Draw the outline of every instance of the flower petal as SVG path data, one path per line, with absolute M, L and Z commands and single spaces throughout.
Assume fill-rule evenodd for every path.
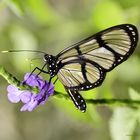
M 36 86 L 40 87 L 44 84 L 44 80 L 39 76 L 35 74 L 32 74 L 28 73 L 24 76 L 24 80 L 27 82 L 25 83 L 31 86 Z
M 31 100 L 32 94 L 31 92 L 27 91 L 23 92 L 20 96 L 20 98 L 23 103 L 27 103 Z
M 28 107 L 28 111 L 32 111 L 37 107 L 38 103 L 37 101 L 33 101 L 35 102 L 30 102 L 29 106 Z
M 7 91 L 10 92 L 14 92 L 18 91 L 18 88 L 13 85 L 9 85 L 7 88 Z
M 33 108 L 34 110 L 37 105 L 39 103 L 36 101 L 30 101 L 30 102 L 24 105 L 20 110 L 21 111 L 33 111 Z
M 8 100 L 13 103 L 18 103 L 20 100 L 19 96 L 17 96 L 17 95 L 12 93 L 8 93 L 7 97 L 8 95 Z

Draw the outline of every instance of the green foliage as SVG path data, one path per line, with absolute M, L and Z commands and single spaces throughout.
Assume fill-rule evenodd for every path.
M 32 50 L 36 50 L 37 48 L 37 42 L 33 34 L 29 31 L 23 27 L 16 25 L 15 27 L 15 25 L 11 27 L 10 35 L 11 41 L 13 44 L 14 49 L 17 50 L 21 50 L 25 49 L 25 50 L 30 48 Z M 15 55 L 13 55 L 13 60 L 11 60 L 15 63 L 13 63 L 16 68 L 20 71 L 24 72 L 24 68 L 28 67 L 29 71 L 30 70 L 31 60 L 28 61 L 27 59 L 27 58 L 30 59 L 35 58 L 35 54 L 31 53 L 24 53 L 20 52 Z M 23 61 L 22 60 L 27 60 L 27 61 Z M 23 62 L 21 64 L 21 61 Z
M 34 15 L 32 16 L 38 21 L 44 24 L 48 24 L 48 23 L 52 24 L 56 18 L 56 16 L 53 12 L 51 8 L 47 2 L 48 1 L 44 1 L 36 0 L 37 1 L 32 0 L 28 0 L 27 3 L 28 6 L 30 11 L 32 12 L 30 13 Z
M 134 129 L 136 125 L 136 119 L 137 119 L 135 115 L 135 110 L 134 110 L 130 108 L 124 107 L 120 107 L 122 108 L 118 108 L 114 109 L 112 119 L 110 121 L 110 129 L 112 140 L 131 140 L 132 138 Z
M 94 8 L 93 12 L 93 16 L 92 19 L 94 24 L 100 29 L 106 28 L 111 26 L 113 25 L 120 24 L 125 22 L 125 17 L 124 19 L 123 11 L 121 7 L 117 2 L 109 0 L 105 0 L 103 1 L 99 1 Z

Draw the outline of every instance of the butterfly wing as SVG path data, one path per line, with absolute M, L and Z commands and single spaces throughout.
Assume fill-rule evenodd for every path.
M 59 71 L 57 75 L 59 79 L 67 89 L 84 90 L 86 90 L 91 89 L 100 85 L 103 81 L 105 77 L 106 72 L 99 65 L 92 61 L 87 59 L 81 58 L 79 55 L 76 60 L 74 56 L 74 59 L 68 62 L 66 62 L 61 65 L 62 67 Z
M 137 44 L 138 40 L 138 33 L 137 29 L 134 25 L 128 24 L 121 24 L 123 25 L 118 25 L 107 29 L 96 34 L 83 40 L 78 43 L 71 46 L 65 49 L 57 55 L 58 60 L 62 61 L 62 63 L 68 61 L 72 60 L 73 58 L 78 56 L 82 56 L 85 58 L 95 62 L 96 63 L 97 63 L 107 71 L 109 71 L 111 70 L 119 64 L 126 60 L 133 52 Z
M 107 29 L 96 34 L 80 42 L 69 47 L 61 52 L 57 55 L 58 62 L 60 63 L 58 74 L 57 74 L 59 79 L 65 87 L 70 96 L 74 103 L 81 111 L 85 111 L 86 109 L 85 100 L 83 105 L 81 102 L 79 104 L 79 98 L 77 98 L 79 94 L 78 91 L 80 90 L 84 90 L 91 89 L 100 85 L 101 85 L 105 77 L 106 73 L 107 72 L 111 70 L 121 63 L 126 60 L 133 52 L 134 51 L 138 41 L 138 32 L 135 26 L 133 25 L 127 24 L 124 24 L 116 26 Z M 84 99 L 80 96 L 79 96 L 81 100 L 80 101 Z M 85 106 L 84 108 L 81 106 Z

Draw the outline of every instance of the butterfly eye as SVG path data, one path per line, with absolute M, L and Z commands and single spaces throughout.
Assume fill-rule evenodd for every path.
M 46 54 L 44 56 L 44 61 L 47 62 L 48 62 L 49 58 L 50 60 L 50 55 Z

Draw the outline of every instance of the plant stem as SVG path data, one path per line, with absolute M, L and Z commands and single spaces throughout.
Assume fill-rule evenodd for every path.
M 30 90 L 31 92 L 38 93 L 39 91 L 40 90 L 36 87 L 32 87 L 28 85 L 24 84 L 21 82 L 15 77 L 4 68 L 5 67 L 0 66 L 0 74 L 4 79 L 5 77 L 5 81 L 6 79 L 8 83 L 14 85 L 20 89 L 21 90 Z
M 86 103 L 90 104 L 99 105 L 117 105 L 121 106 L 119 105 L 123 106 L 127 106 L 132 105 L 130 106 L 134 105 L 132 106 L 136 105 L 140 105 L 140 100 L 125 99 L 85 99 Z M 54 96 L 59 97 L 57 98 L 62 98 L 67 100 L 70 99 L 68 95 L 62 93 L 57 91 L 56 90 Z
M 140 100 L 125 99 L 115 99 L 111 98 L 113 99 L 87 99 L 86 102 L 90 104 L 103 105 L 123 105 L 121 106 L 128 105 L 126 106 L 131 105 L 140 105 Z

